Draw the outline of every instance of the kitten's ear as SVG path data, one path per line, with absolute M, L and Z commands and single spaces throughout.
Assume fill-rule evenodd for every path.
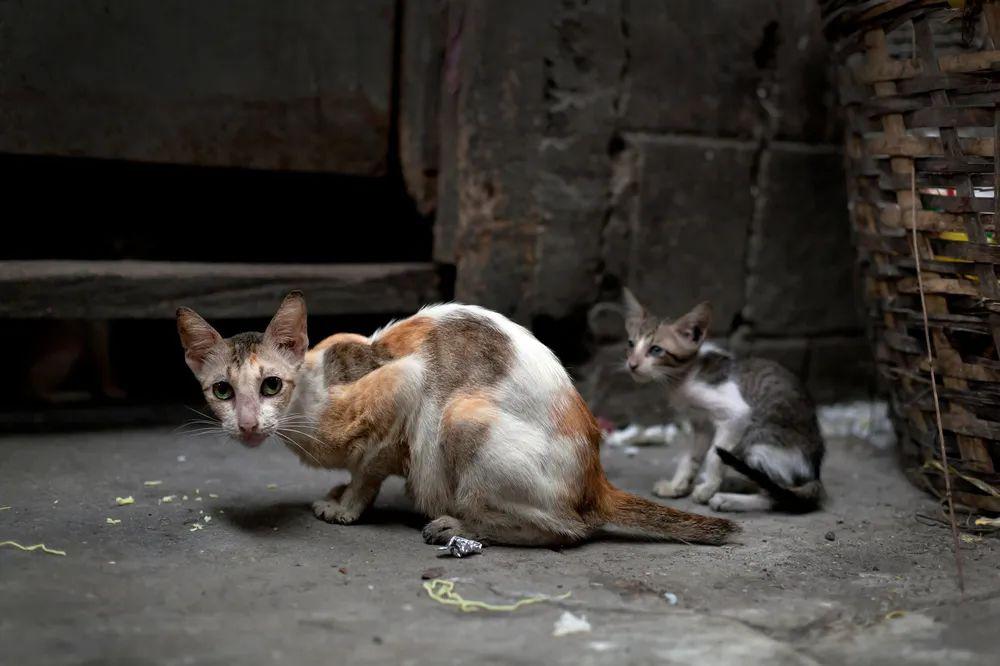
M 190 369 L 196 374 L 200 372 L 208 353 L 223 339 L 218 332 L 203 318 L 193 310 L 182 306 L 176 311 L 178 333 L 185 352 L 185 360 Z
M 708 301 L 699 304 L 686 314 L 673 323 L 673 326 L 678 333 L 689 342 L 695 345 L 700 345 L 707 335 L 712 317 L 712 307 Z
M 630 335 L 636 332 L 647 315 L 645 308 L 640 303 L 631 291 L 627 287 L 623 289 L 623 302 L 625 309 L 625 326 Z
M 297 290 L 289 293 L 285 298 L 269 324 L 264 334 L 264 342 L 289 351 L 299 360 L 303 359 L 308 348 L 307 321 L 307 313 L 305 301 L 302 292 Z

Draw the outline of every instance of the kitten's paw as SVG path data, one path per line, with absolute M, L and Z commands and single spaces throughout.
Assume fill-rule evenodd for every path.
M 689 494 L 691 489 L 690 482 L 677 483 L 667 480 L 661 480 L 655 484 L 652 491 L 654 495 L 667 498 L 678 498 L 683 497 Z
M 708 503 L 713 496 L 719 491 L 720 484 L 716 483 L 703 482 L 695 487 L 690 497 L 696 502 L 702 504 Z
M 737 509 L 736 505 L 728 494 L 719 492 L 713 495 L 709 500 L 708 505 L 711 510 L 722 512 L 733 511 Z
M 335 500 L 322 499 L 314 502 L 312 506 L 315 515 L 319 518 L 328 522 L 343 524 L 349 524 L 354 522 L 359 518 L 361 511 L 355 510 L 345 506 Z
M 462 523 L 454 517 L 445 515 L 438 518 L 432 521 L 425 526 L 422 531 L 422 535 L 426 543 L 442 545 L 446 544 L 452 536 L 461 536 Z

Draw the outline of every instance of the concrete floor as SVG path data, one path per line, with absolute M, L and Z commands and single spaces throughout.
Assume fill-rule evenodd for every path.
M 1000 541 L 989 538 L 963 543 L 968 593 L 960 604 L 946 530 L 916 521 L 917 512 L 935 514 L 936 504 L 906 483 L 891 456 L 855 439 L 832 442 L 825 476 L 832 499 L 824 512 L 806 516 L 746 515 L 741 543 L 719 548 L 603 540 L 563 551 L 497 548 L 464 560 L 442 559 L 420 540 L 421 517 L 410 513 L 399 482 L 390 483 L 363 524 L 337 527 L 317 521 L 306 506 L 342 476 L 307 470 L 277 444 L 249 452 L 232 443 L 151 431 L 0 438 L 0 507 L 0 538 L 64 549 L 65 557 L 0 548 L 0 662 L 7 664 L 132 664 L 543 663 L 772 664 L 995 663 L 1000 619 Z M 503 602 L 524 595 L 573 593 L 567 600 L 526 607 L 512 613 L 463 613 L 430 600 L 421 587 L 421 574 L 435 567 L 468 598 Z M 671 468 L 677 446 L 641 449 L 633 458 L 620 448 L 604 451 L 609 476 L 618 484 L 642 493 Z M 593 630 L 555 639 L 552 627 L 564 609 L 587 618 Z M 115 497 L 132 495 L 136 503 L 118 508 Z M 664 593 L 677 595 L 677 605 L 669 605 Z

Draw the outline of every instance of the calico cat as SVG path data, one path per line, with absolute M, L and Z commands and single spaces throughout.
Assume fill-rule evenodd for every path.
M 451 304 L 430 306 L 369 336 L 334 334 L 307 351 L 306 304 L 300 292 L 288 294 L 264 333 L 243 333 L 225 340 L 196 312 L 182 307 L 178 312 L 178 328 L 186 358 L 223 430 L 251 448 L 273 435 L 283 440 L 308 466 L 349 469 L 352 479 L 313 504 L 315 515 L 330 522 L 353 523 L 373 501 L 388 475 L 401 475 L 418 509 L 433 519 L 422 531 L 427 543 L 444 543 L 455 535 L 496 543 L 540 546 L 576 543 L 606 526 L 647 537 L 718 545 L 737 529 L 731 521 L 678 511 L 614 488 L 605 477 L 599 458 L 600 429 L 556 357 L 525 329 L 494 312 L 479 307 Z
M 819 472 L 825 450 L 814 406 L 801 382 L 790 372 L 775 362 L 758 358 L 738 359 L 705 341 L 711 320 L 711 306 L 704 302 L 673 322 L 653 317 L 626 288 L 624 298 L 628 344 L 627 369 L 638 382 L 657 381 L 667 386 L 668 396 L 680 415 L 689 419 L 695 430 L 693 447 L 681 458 L 672 480 L 659 481 L 652 492 L 660 497 L 681 497 L 691 494 L 693 499 L 718 511 L 788 510 L 807 511 L 817 507 L 824 494 Z M 723 479 L 723 463 L 756 483 L 760 492 L 753 494 L 719 492 Z M 691 488 L 704 461 L 704 479 Z

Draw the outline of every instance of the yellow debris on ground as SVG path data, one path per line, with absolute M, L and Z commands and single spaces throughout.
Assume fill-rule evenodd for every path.
M 106 524 L 113 525 L 119 524 L 122 522 L 120 519 L 116 519 L 109 517 L 107 518 L 106 519 Z
M 215 499 L 219 498 L 219 495 L 214 493 L 209 493 L 209 498 Z
M 158 486 L 162 484 L 162 480 L 150 480 L 148 481 L 144 481 L 144 485 L 149 487 Z
M 160 501 L 164 503 L 168 503 L 172 502 L 176 499 L 176 495 L 170 495 L 162 497 Z
M 45 553 L 56 555 L 65 556 L 66 552 L 61 550 L 50 548 L 41 543 L 29 546 L 25 546 L 13 541 L 6 541 L 0 542 L 0 547 L 7 546 L 11 546 L 27 552 L 30 552 L 36 550 L 40 550 Z
M 134 504 L 135 499 L 131 496 L 126 497 L 116 497 L 116 503 L 118 506 L 122 506 Z
M 266 485 L 267 489 L 272 490 L 277 489 L 278 485 L 274 483 L 270 483 Z
M 497 612 L 512 612 L 523 606 L 536 603 L 566 599 L 571 593 L 567 593 L 553 597 L 543 595 L 523 598 L 511 604 L 498 605 L 480 601 L 463 599 L 454 589 L 454 581 L 439 579 L 434 579 L 423 584 L 424 588 L 430 598 L 441 604 L 455 606 L 464 612 L 472 612 L 480 610 L 485 610 Z
M 12 508 L 11 506 L 2 506 L 1 508 L 0 506 L 0 511 L 8 510 Z

